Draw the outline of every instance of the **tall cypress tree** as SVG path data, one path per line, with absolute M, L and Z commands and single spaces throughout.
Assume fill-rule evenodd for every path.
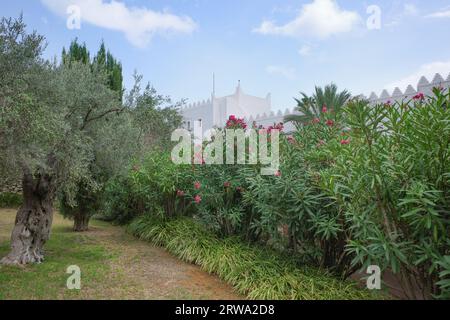
M 94 63 L 100 68 L 106 69 L 106 62 L 107 58 L 106 54 L 106 50 L 104 42 L 102 41 L 101 45 L 97 54 L 94 58 Z
M 77 38 L 71 42 L 68 52 L 64 47 L 62 54 L 62 63 L 70 65 L 74 61 L 86 64 L 90 64 L 92 68 L 97 68 L 102 71 L 106 72 L 108 78 L 107 83 L 110 89 L 118 93 L 121 101 L 122 101 L 123 89 L 123 83 L 122 66 L 120 62 L 116 60 L 109 50 L 107 52 L 104 42 L 101 43 L 98 53 L 91 61 L 90 57 L 90 53 L 84 42 L 82 46 L 79 42 Z
M 78 39 L 77 38 L 71 42 L 68 53 L 65 49 L 64 47 L 63 49 L 62 58 L 62 62 L 69 65 L 73 62 L 81 62 L 85 64 L 90 64 L 90 54 L 84 42 L 82 45 L 78 43 Z

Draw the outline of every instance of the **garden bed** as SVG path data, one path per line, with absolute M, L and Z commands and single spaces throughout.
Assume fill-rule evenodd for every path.
M 204 228 L 201 224 L 190 218 L 184 218 L 167 221 L 159 220 L 149 216 L 144 216 L 136 219 L 129 225 L 128 229 L 130 233 L 157 246 L 161 246 L 184 261 L 199 265 L 202 269 L 210 273 L 216 274 L 225 281 L 232 285 L 239 294 L 246 295 L 249 299 L 302 300 L 345 300 L 378 299 L 384 297 L 359 287 L 355 283 L 348 281 L 341 281 L 329 275 L 325 271 L 296 265 L 293 259 L 256 246 L 245 244 L 235 238 L 220 239 Z

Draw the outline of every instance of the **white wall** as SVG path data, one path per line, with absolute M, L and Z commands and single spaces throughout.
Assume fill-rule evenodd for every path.
M 181 113 L 183 117 L 184 125 L 185 130 L 189 128 L 192 130 L 194 126 L 194 121 L 202 120 L 202 125 L 207 128 L 211 128 L 214 126 L 213 111 L 212 113 L 213 107 L 211 100 L 210 100 L 190 105 L 188 108 L 182 108 Z M 190 123 L 190 126 L 187 125 Z

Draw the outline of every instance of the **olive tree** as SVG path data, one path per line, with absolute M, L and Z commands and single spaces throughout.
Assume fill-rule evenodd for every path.
M 104 121 L 100 121 L 90 126 L 89 135 L 93 142 L 93 156 L 89 163 L 89 169 L 90 175 L 81 179 L 75 189 L 74 193 L 69 190 L 60 190 L 59 195 L 60 212 L 66 217 L 73 219 L 74 223 L 73 230 L 77 232 L 88 231 L 90 218 L 94 215 L 102 211 L 104 204 L 104 191 L 106 183 L 110 180 L 127 172 L 127 169 L 132 159 L 137 153 L 141 145 L 138 138 L 139 134 L 139 130 L 133 125 L 131 113 L 126 108 L 123 111 L 112 116 L 105 117 Z M 75 194 L 72 199 L 69 194 Z
M 91 124 L 86 130 L 86 134 L 94 141 L 93 156 L 89 164 L 90 175 L 86 178 L 80 179 L 75 189 L 73 199 L 67 191 L 61 190 L 58 194 L 60 212 L 66 217 L 74 221 L 74 231 L 79 232 L 88 230 L 90 218 L 103 209 L 104 188 L 107 181 L 124 172 L 131 159 L 136 153 L 139 148 L 139 132 L 132 122 L 131 114 L 128 108 L 124 107 L 117 112 Z M 117 93 L 117 99 L 122 102 L 122 78 L 121 65 L 105 47 L 104 43 L 101 44 L 99 52 L 91 61 L 89 52 L 85 44 L 79 45 L 77 39 L 72 42 L 68 51 L 63 49 L 62 62 L 66 68 L 76 68 L 80 63 L 90 66 L 91 72 L 103 74 L 105 80 L 104 84 Z
M 160 94 L 148 82 L 142 90 L 142 76 L 135 72 L 134 77 L 134 84 L 130 91 L 125 96 L 124 104 L 131 114 L 133 121 L 133 126 L 138 129 L 141 148 L 141 153 L 144 153 L 150 149 L 171 149 L 171 133 L 182 125 L 182 117 L 179 112 L 179 108 L 185 104 L 185 100 L 173 102 L 171 98 Z
M 88 184 L 94 183 L 89 167 L 95 155 L 96 142 L 91 130 L 109 117 L 121 111 L 122 107 L 116 93 L 109 89 L 105 84 L 105 76 L 101 73 L 92 72 L 90 67 L 82 64 L 74 64 L 69 68 L 63 65 L 52 64 L 42 59 L 42 52 L 45 46 L 44 38 L 36 33 L 27 33 L 22 18 L 16 20 L 3 18 L 0 23 L 0 164 L 3 172 L 20 172 L 22 176 L 23 194 L 23 205 L 18 211 L 11 238 L 11 252 L 0 261 L 4 264 L 42 263 L 44 257 L 43 248 L 50 235 L 53 213 L 53 204 L 57 192 L 64 192 L 70 201 L 75 201 L 78 183 L 83 180 Z

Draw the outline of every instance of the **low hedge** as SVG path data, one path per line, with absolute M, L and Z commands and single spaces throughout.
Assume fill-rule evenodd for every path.
M 18 207 L 22 205 L 22 196 L 21 194 L 13 193 L 0 193 L 0 208 L 9 208 Z
M 134 220 L 128 227 L 129 232 L 139 238 L 165 248 L 170 252 L 184 261 L 198 265 L 207 272 L 216 274 L 222 279 L 233 286 L 239 294 L 246 295 L 249 299 L 260 300 L 349 300 L 375 299 L 383 297 L 367 290 L 359 288 L 352 282 L 339 280 L 329 275 L 323 270 L 317 270 L 307 267 L 298 267 L 291 257 L 286 257 L 259 247 L 245 244 L 237 238 L 220 239 L 204 228 L 201 224 L 190 218 L 184 218 L 166 221 L 159 220 L 149 216 L 143 216 Z

